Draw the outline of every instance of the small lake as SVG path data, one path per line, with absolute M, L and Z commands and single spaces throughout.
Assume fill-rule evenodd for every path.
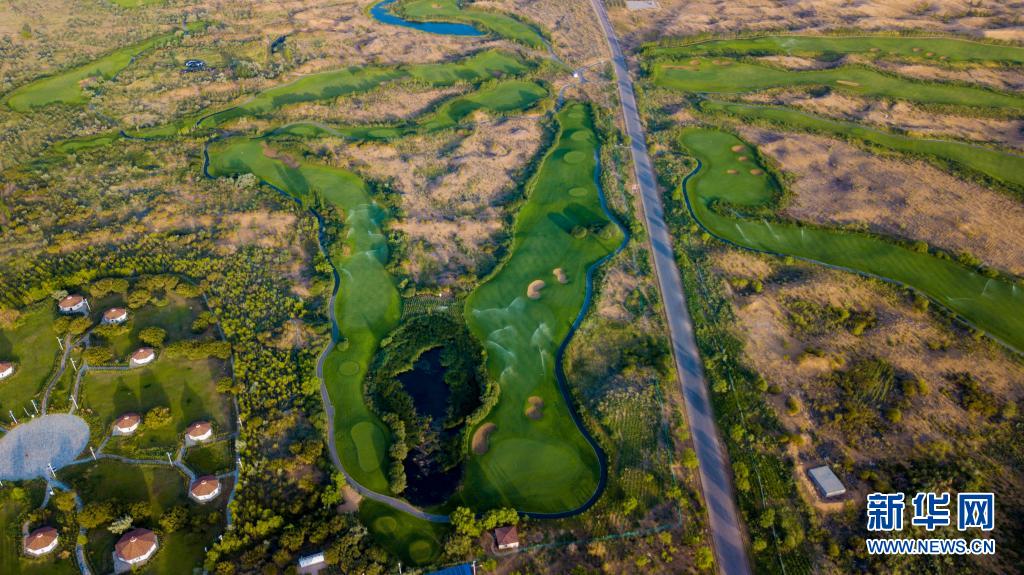
M 448 403 L 451 393 L 450 389 L 444 379 L 445 371 L 441 361 L 442 348 L 438 347 L 422 353 L 411 369 L 396 376 L 412 399 L 418 414 L 431 417 L 438 426 L 443 423 L 447 415 Z
M 372 17 L 381 22 L 387 24 L 401 26 L 425 32 L 444 35 L 467 36 L 482 36 L 486 34 L 472 25 L 450 22 L 415 22 L 407 20 L 391 12 L 388 8 L 398 0 L 384 0 L 371 7 L 370 13 Z

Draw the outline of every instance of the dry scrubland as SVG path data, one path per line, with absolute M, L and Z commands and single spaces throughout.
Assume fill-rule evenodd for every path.
M 813 135 L 746 128 L 740 134 L 771 159 L 785 172 L 796 176 L 790 190 L 794 192 L 782 213 L 794 219 L 832 226 L 851 226 L 892 236 L 924 241 L 955 253 L 968 252 L 995 266 L 1015 274 L 1024 274 L 1024 248 L 1018 240 L 1019 230 L 1024 229 L 1024 204 L 1009 195 L 958 179 L 924 162 L 878 157 L 847 143 Z
M 874 30 L 910 29 L 918 28 L 984 35 L 990 38 L 1008 40 L 1024 40 L 1024 27 L 1020 20 L 1021 2 L 994 0 L 933 0 L 921 2 L 910 0 L 756 0 L 739 2 L 732 0 L 658 0 L 660 10 L 631 13 L 624 9 L 613 10 L 610 15 L 617 29 L 633 44 L 669 37 L 690 35 L 703 32 L 728 33 L 745 30 L 775 30 L 782 29 L 810 31 L 846 27 Z
M 813 505 L 823 526 L 833 537 L 844 538 L 861 530 L 862 502 L 867 493 L 885 488 L 878 481 L 907 481 L 908 471 L 897 471 L 905 464 L 920 477 L 930 477 L 929 462 L 949 458 L 962 466 L 948 470 L 948 480 L 961 481 L 964 470 L 981 469 L 987 485 L 993 486 L 1006 509 L 1021 504 L 1024 481 L 1017 466 L 1020 447 L 1007 442 L 1006 405 L 1024 400 L 1024 365 L 1020 358 L 988 341 L 972 339 L 965 331 L 916 306 L 911 298 L 886 284 L 806 264 L 787 264 L 777 259 L 720 247 L 714 257 L 716 274 L 734 287 L 727 289 L 737 319 L 735 332 L 745 344 L 746 358 L 769 384 L 769 399 L 787 432 L 801 438 L 789 444 L 804 499 Z M 865 401 L 866 408 L 855 418 L 846 411 L 846 422 L 834 416 L 858 401 L 844 396 L 837 386 L 836 376 L 874 359 L 892 367 L 896 377 L 890 389 Z M 875 322 L 858 336 L 848 330 L 800 326 L 793 317 L 806 313 L 806 307 L 823 309 L 830 306 L 872 316 Z M 824 461 L 830 462 L 852 492 L 840 502 L 822 502 L 803 473 Z M 738 280 L 763 281 L 763 291 L 755 294 Z M 999 572 L 1004 568 L 981 559 L 984 571 Z M 981 391 L 973 397 L 964 382 L 976 382 Z M 821 556 L 822 568 L 830 572 L 828 557 Z M 1013 561 L 1011 553 L 1002 560 Z
M 529 161 L 539 152 L 542 133 L 535 116 L 491 121 L 481 125 L 472 133 L 417 136 L 390 143 L 357 143 L 337 142 L 331 147 L 337 165 L 348 168 L 378 180 L 391 182 L 400 195 L 399 203 L 403 217 L 391 225 L 406 235 L 408 248 L 405 265 L 410 276 L 421 285 L 449 285 L 466 273 L 475 274 L 487 271 L 496 261 L 494 250 L 510 213 L 509 199 L 516 190 Z
M 608 57 L 605 40 L 588 1 L 568 2 L 561 0 L 482 0 L 474 2 L 475 6 L 494 9 L 519 15 L 539 25 L 549 33 L 553 49 L 561 59 L 574 68 Z

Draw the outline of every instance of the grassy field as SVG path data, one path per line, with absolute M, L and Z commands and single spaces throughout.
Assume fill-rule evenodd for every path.
M 95 77 L 110 80 L 131 63 L 135 57 L 175 38 L 174 32 L 153 37 L 139 43 L 116 50 L 90 63 L 39 79 L 15 89 L 4 98 L 4 102 L 15 111 L 27 112 L 33 109 L 56 103 L 79 105 L 88 102 L 89 98 L 80 85 L 86 79 Z M 194 22 L 187 26 L 187 30 L 197 30 L 205 26 L 205 22 Z
M 61 351 L 53 327 L 53 322 L 57 314 L 53 300 L 48 299 L 43 303 L 26 310 L 17 327 L 11 330 L 0 330 L 0 360 L 15 362 L 15 373 L 0 382 L 0 413 L 4 414 L 3 421 L 8 421 L 7 411 L 14 410 L 17 417 L 23 415 L 23 406 L 32 411 L 29 401 L 41 391 L 54 367 Z
M 355 174 L 339 169 L 306 163 L 287 165 L 282 161 L 268 157 L 263 143 L 253 140 L 237 140 L 210 146 L 210 174 L 217 176 L 251 173 L 308 205 L 316 198 L 335 206 L 345 215 L 345 232 L 342 239 L 331 246 L 331 257 L 340 275 L 340 284 L 334 312 L 341 330 L 342 342 L 330 351 L 324 365 L 324 376 L 335 410 L 335 437 L 339 453 L 346 470 L 362 484 L 376 491 L 388 492 L 388 483 L 384 471 L 389 434 L 387 428 L 366 406 L 363 396 L 363 380 L 380 340 L 397 325 L 401 313 L 399 294 L 385 266 L 388 259 L 388 244 L 380 226 L 386 215 L 369 196 L 366 186 Z
M 293 82 L 265 90 L 239 105 L 204 117 L 198 123 L 199 128 L 211 128 L 237 118 L 267 114 L 283 106 L 303 102 L 330 100 L 346 94 L 370 90 L 388 81 L 411 78 L 433 86 L 444 86 L 462 82 L 480 82 L 502 75 L 514 76 L 527 71 L 531 66 L 517 56 L 504 52 L 491 50 L 478 53 L 471 57 L 457 62 L 415 65 L 398 67 L 356 67 L 308 75 Z
M 656 85 L 690 92 L 707 93 L 744 93 L 776 88 L 825 85 L 834 90 L 868 97 L 904 100 L 918 103 L 1018 110 L 1024 108 L 1024 97 L 963 85 L 924 82 L 902 78 L 861 67 L 847 66 L 832 69 L 797 71 L 750 63 L 727 60 L 700 59 L 687 62 L 656 62 L 652 69 L 652 80 Z
M 156 520 L 165 512 L 176 505 L 196 507 L 187 496 L 187 480 L 181 473 L 166 467 L 132 465 L 106 460 L 65 468 L 59 472 L 58 477 L 74 488 L 87 501 L 148 502 L 150 513 L 149 518 L 136 518 L 135 526 L 160 530 Z M 193 567 L 201 566 L 204 555 L 204 547 L 210 544 L 219 525 L 210 524 L 206 531 L 195 532 L 184 529 L 171 535 L 159 533 L 161 548 L 156 556 L 146 566 L 143 572 L 156 573 L 191 573 Z M 86 552 L 95 572 L 112 572 L 111 555 L 117 537 L 102 528 L 90 531 Z
M 690 128 L 683 133 L 682 142 L 702 163 L 700 170 L 688 180 L 685 192 L 697 220 L 716 236 L 748 248 L 805 258 L 893 280 L 914 287 L 990 334 L 1019 350 L 1024 350 L 1024 288 L 1000 279 L 987 277 L 955 262 L 905 248 L 883 239 L 867 235 L 768 221 L 762 218 L 746 218 L 737 212 L 770 206 L 776 196 L 778 185 L 767 173 L 751 173 L 764 170 L 750 161 L 740 162 L 738 157 L 752 155 L 750 148 L 732 134 L 712 129 Z
M 109 342 L 113 349 L 116 358 L 124 358 L 131 352 L 145 345 L 138 338 L 139 332 L 148 327 L 160 327 L 167 332 L 167 343 L 196 337 L 191 330 L 191 324 L 204 308 L 199 298 L 188 300 L 174 293 L 167 293 L 168 304 L 160 306 L 149 304 L 137 309 L 129 309 L 130 330 L 126 333 L 112 338 Z M 93 308 L 93 315 L 98 322 L 104 311 L 112 307 L 126 307 L 120 294 L 113 294 L 97 302 Z
M 192 361 L 159 356 L 155 362 L 144 367 L 123 371 L 91 371 L 83 378 L 80 405 L 94 412 L 101 430 L 93 430 L 92 442 L 96 444 L 109 432 L 110 426 L 120 414 L 134 412 L 144 415 L 153 407 L 164 406 L 171 408 L 170 423 L 155 427 L 148 425 L 145 418 L 135 435 L 112 439 L 107 448 L 110 452 L 129 447 L 147 450 L 165 450 L 177 447 L 187 426 L 197 420 L 215 421 L 215 429 L 221 431 L 230 429 L 231 422 L 229 405 L 225 398 L 217 393 L 216 381 L 225 375 L 225 365 L 219 360 L 198 360 Z
M 435 562 L 440 556 L 443 546 L 443 541 L 451 528 L 445 524 L 440 524 L 418 519 L 370 499 L 363 499 L 359 508 L 360 519 L 377 541 L 386 549 L 407 564 L 424 565 Z
M 595 453 L 573 421 L 556 383 L 554 355 L 584 303 L 586 268 L 613 251 L 623 238 L 619 229 L 603 213 L 594 179 L 596 139 L 589 110 L 581 104 L 570 104 L 557 115 L 561 131 L 527 188 L 527 198 L 516 218 L 511 254 L 498 271 L 468 297 L 464 314 L 472 333 L 485 344 L 488 371 L 502 389 L 498 403 L 482 423 L 497 425 L 485 454 L 469 456 L 461 498 L 478 508 L 507 505 L 523 511 L 556 512 L 574 509 L 584 503 L 597 487 L 600 467 Z M 543 418 L 534 421 L 523 414 L 529 397 L 538 396 L 544 401 Z M 527 297 L 528 286 L 537 279 L 546 282 L 538 300 Z M 567 274 L 567 284 L 560 283 L 553 272 L 559 267 Z
M 499 12 L 472 8 L 466 9 L 461 8 L 456 0 L 410 0 L 401 2 L 396 6 L 396 12 L 411 20 L 426 21 L 451 21 L 469 23 L 485 29 L 499 36 L 524 44 L 533 48 L 543 48 L 545 44 L 543 37 L 536 28 L 511 16 Z
M 477 111 L 492 113 L 505 113 L 530 109 L 548 95 L 548 91 L 542 86 L 534 82 L 523 80 L 509 80 L 490 85 L 472 93 L 452 99 L 442 104 L 434 111 L 406 124 L 391 126 L 347 127 L 334 127 L 304 122 L 294 123 L 275 130 L 270 135 L 280 135 L 306 137 L 315 137 L 323 135 L 332 135 L 361 140 L 382 140 L 400 137 L 415 133 L 431 132 L 454 127 Z
M 233 471 L 235 463 L 231 440 L 227 440 L 195 447 L 189 449 L 183 459 L 184 463 L 198 475 L 217 475 Z
M 80 573 L 73 559 L 62 560 L 58 558 L 59 550 L 38 559 L 29 559 L 22 551 L 22 543 L 21 527 L 18 520 L 22 513 L 27 512 L 33 507 L 28 499 L 14 499 L 7 494 L 0 495 L 0 573 L 7 575 L 72 575 Z
M 761 106 L 727 102 L 705 101 L 700 104 L 700 110 L 715 113 L 723 113 L 742 120 L 763 120 L 788 128 L 793 128 L 845 138 L 851 138 L 907 154 L 931 156 L 977 173 L 1007 187 L 1024 190 L 1024 157 L 957 141 L 913 138 L 864 126 L 853 122 L 833 120 L 782 107 Z
M 677 47 L 651 46 L 645 49 L 645 56 L 683 57 L 699 55 L 718 56 L 763 55 L 778 54 L 805 57 L 814 57 L 824 54 L 862 54 L 941 62 L 970 62 L 1015 65 L 1024 64 L 1024 48 L 1013 46 L 985 43 L 965 39 L 879 36 L 782 36 L 712 40 Z

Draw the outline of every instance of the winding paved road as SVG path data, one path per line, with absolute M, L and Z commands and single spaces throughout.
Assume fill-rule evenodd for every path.
M 674 358 L 684 397 L 688 419 L 699 464 L 699 476 L 709 516 L 710 527 L 719 571 L 728 575 L 744 575 L 752 573 L 735 500 L 728 459 L 717 430 L 683 289 L 656 179 L 646 147 L 644 130 L 640 119 L 627 63 L 610 22 L 602 0 L 591 0 L 591 4 L 600 22 L 610 49 L 617 80 L 617 86 L 630 145 L 634 168 L 654 260 L 656 273 L 668 323 Z

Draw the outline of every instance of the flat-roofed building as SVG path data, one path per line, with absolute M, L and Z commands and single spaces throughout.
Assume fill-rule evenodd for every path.
M 823 497 L 828 498 L 840 496 L 846 492 L 846 488 L 828 465 L 812 468 L 808 472 L 815 485 Z

